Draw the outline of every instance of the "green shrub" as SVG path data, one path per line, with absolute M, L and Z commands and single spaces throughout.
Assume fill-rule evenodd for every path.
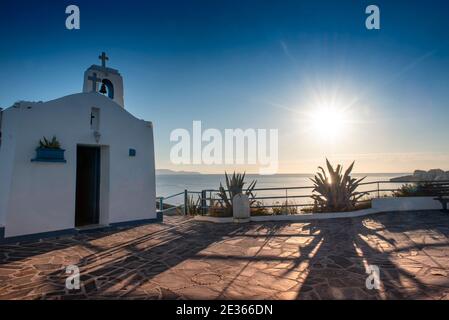
M 285 215 L 298 214 L 300 211 L 296 203 L 291 201 L 286 200 L 282 203 L 278 201 L 274 202 L 274 205 L 276 205 L 279 207 L 274 207 L 273 206 L 272 211 L 274 215 Z
M 431 183 L 427 182 L 415 182 L 417 183 L 405 184 L 403 185 L 395 191 L 393 191 L 393 197 L 403 197 L 424 196 L 434 196 L 438 195 L 441 191 L 441 185 Z
M 250 212 L 251 216 L 260 216 L 271 215 L 270 211 L 266 207 L 262 206 L 265 205 L 260 201 L 255 201 L 252 205 L 250 209 Z

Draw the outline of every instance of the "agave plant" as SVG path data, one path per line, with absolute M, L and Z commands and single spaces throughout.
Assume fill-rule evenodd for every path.
M 358 200 L 368 194 L 365 192 L 357 192 L 356 190 L 360 184 L 366 177 L 359 179 L 351 178 L 350 174 L 353 168 L 355 162 L 352 163 L 342 176 L 342 166 L 338 165 L 335 170 L 327 159 L 326 160 L 328 175 L 322 167 L 317 167 L 320 171 L 311 179 L 314 184 L 312 199 L 315 201 L 315 207 L 321 211 L 347 211 L 354 210 Z
M 43 137 L 43 140 L 40 140 L 39 143 L 40 148 L 51 149 L 61 149 L 60 144 L 56 137 L 54 135 L 51 140 L 50 140 L 45 137 Z
M 219 191 L 217 194 L 220 198 L 224 207 L 228 214 L 232 215 L 232 200 L 235 195 L 243 193 L 243 188 L 245 184 L 244 180 L 246 173 L 240 174 L 233 173 L 233 174 L 230 178 L 225 171 L 226 185 L 226 190 L 223 186 L 221 182 L 220 183 Z M 257 182 L 256 180 L 253 180 L 245 191 L 245 193 L 250 199 L 251 204 L 254 200 L 255 195 L 254 195 L 253 191 Z
M 195 200 L 193 195 L 187 197 L 187 211 L 189 215 L 197 215 L 201 213 L 201 206 L 200 204 L 201 198 L 198 196 L 196 200 Z

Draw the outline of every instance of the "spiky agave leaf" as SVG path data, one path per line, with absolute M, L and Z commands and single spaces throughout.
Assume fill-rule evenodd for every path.
M 55 135 L 50 140 L 45 137 L 42 138 L 44 139 L 39 140 L 39 146 L 40 148 L 55 149 L 60 149 L 60 144 Z
M 359 187 L 360 182 L 364 180 L 365 177 L 360 179 L 351 178 L 350 175 L 354 166 L 354 161 L 342 175 L 343 167 L 338 164 L 335 170 L 327 158 L 326 160 L 326 165 L 329 175 L 328 177 L 323 167 L 318 167 L 318 171 L 316 174 L 311 180 L 314 184 L 312 199 L 326 211 L 342 211 L 351 210 L 355 207 L 356 201 L 368 193 L 362 192 L 358 192 L 354 191 Z

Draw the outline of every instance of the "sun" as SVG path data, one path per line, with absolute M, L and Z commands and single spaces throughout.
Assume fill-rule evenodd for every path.
M 329 139 L 333 138 L 337 138 L 343 135 L 347 126 L 349 121 L 348 116 L 345 111 L 337 106 L 319 106 L 309 113 L 309 121 L 313 134 L 321 138 Z
M 297 125 L 297 133 L 307 136 L 310 142 L 321 142 L 317 146 L 323 145 L 330 146 L 342 142 L 348 142 L 347 138 L 351 136 L 357 130 L 357 126 L 360 122 L 356 111 L 359 106 L 359 99 L 357 94 L 350 94 L 345 90 L 335 87 L 336 88 L 309 89 L 305 88 L 305 94 L 295 99 L 295 103 L 292 107 L 281 104 L 271 104 L 275 107 L 286 110 L 295 115 L 293 118 Z
M 351 122 L 351 118 L 347 108 L 343 105 L 332 103 L 326 104 L 316 105 L 310 109 L 310 111 L 306 113 L 305 121 L 308 128 L 309 133 L 318 140 L 331 142 L 343 137 L 348 131 Z

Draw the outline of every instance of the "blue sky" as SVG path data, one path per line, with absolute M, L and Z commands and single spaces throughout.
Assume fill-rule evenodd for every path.
M 310 172 L 327 157 L 344 163 L 356 158 L 359 172 L 402 172 L 420 168 L 442 167 L 449 171 L 449 139 L 449 94 L 449 1 L 439 0 L 416 1 L 166 1 L 18 1 L 2 0 L 0 6 L 0 107 L 6 107 L 18 100 L 48 100 L 81 91 L 84 69 L 98 62 L 97 55 L 105 50 L 110 58 L 109 65 L 120 70 L 124 77 L 126 108 L 138 117 L 153 121 L 155 129 L 157 167 L 222 173 L 226 166 L 175 166 L 169 161 L 170 133 L 175 128 L 191 128 L 193 120 L 202 120 L 204 128 L 278 128 L 280 137 L 279 156 L 281 172 Z M 312 100 L 317 96 L 337 95 L 342 102 L 353 101 L 344 133 L 330 143 L 319 140 L 317 132 L 308 132 L 306 114 L 316 107 Z M 81 30 L 65 30 L 65 6 L 77 3 L 81 12 Z M 366 30 L 365 25 L 365 7 L 370 4 L 379 5 L 381 12 L 381 30 Z

